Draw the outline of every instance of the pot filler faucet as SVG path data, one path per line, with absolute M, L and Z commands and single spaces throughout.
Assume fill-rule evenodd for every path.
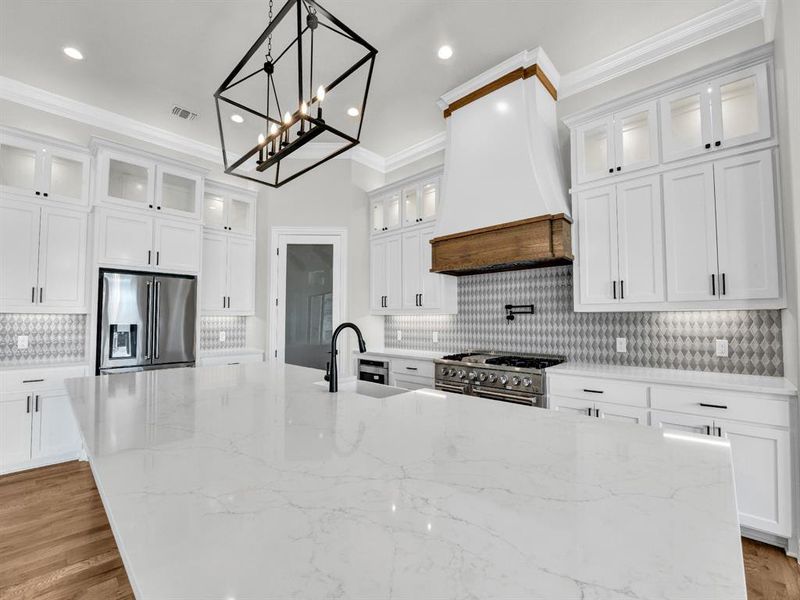
M 334 393 L 338 391 L 338 374 L 336 357 L 338 352 L 336 347 L 339 334 L 346 328 L 352 329 L 356 334 L 358 339 L 359 351 L 362 353 L 366 352 L 366 346 L 360 330 L 354 323 L 346 322 L 339 325 L 333 333 L 331 341 L 331 359 L 324 379 L 329 382 L 329 392 Z

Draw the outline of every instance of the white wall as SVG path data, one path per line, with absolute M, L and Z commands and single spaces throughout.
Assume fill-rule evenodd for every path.
M 256 317 L 248 320 L 248 344 L 267 349 L 271 310 L 274 303 L 274 291 L 269 289 L 271 261 L 271 228 L 280 226 L 325 227 L 345 227 L 348 233 L 347 282 L 347 310 L 345 318 L 357 324 L 362 331 L 368 348 L 383 348 L 383 318 L 369 315 L 369 217 L 367 191 L 362 186 L 379 187 L 384 176 L 360 165 L 354 165 L 348 160 L 332 160 L 278 189 L 264 188 L 259 194 L 259 207 L 257 233 Z M 348 333 L 348 346 L 353 347 Z M 343 346 L 339 352 L 344 355 Z

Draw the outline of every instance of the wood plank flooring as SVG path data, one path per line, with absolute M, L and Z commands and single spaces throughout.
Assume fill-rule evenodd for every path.
M 133 595 L 88 464 L 75 461 L 0 477 L 0 600 L 133 600 Z M 780 549 L 743 538 L 744 561 L 749 600 L 800 600 L 800 565 Z

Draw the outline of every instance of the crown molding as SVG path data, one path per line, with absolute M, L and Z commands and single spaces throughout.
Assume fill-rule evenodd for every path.
M 431 137 L 404 149 L 385 158 L 385 172 L 389 172 L 401 168 L 445 149 L 446 139 L 446 132 L 441 132 Z
M 563 75 L 558 89 L 559 99 L 564 98 L 588 89 L 729 32 L 764 18 L 766 0 L 732 0 L 727 3 L 590 64 Z

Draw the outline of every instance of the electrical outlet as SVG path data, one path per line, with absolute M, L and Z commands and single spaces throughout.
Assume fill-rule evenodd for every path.
M 616 337 L 616 352 L 621 353 L 626 353 L 627 351 L 627 338 L 622 338 L 618 337 L 617 339 Z
M 438 343 L 439 341 L 438 331 L 434 331 L 433 333 L 432 331 L 432 343 Z
M 729 357 L 728 339 L 715 339 L 715 355 L 718 357 Z
M 20 349 L 28 349 L 29 343 L 29 336 L 25 335 L 19 335 L 21 336 L 17 336 L 17 348 Z
M 401 330 L 397 330 L 396 338 L 398 342 L 402 340 L 402 332 Z
M 224 331 L 219 331 L 219 342 L 225 342 L 226 340 L 226 332 Z

